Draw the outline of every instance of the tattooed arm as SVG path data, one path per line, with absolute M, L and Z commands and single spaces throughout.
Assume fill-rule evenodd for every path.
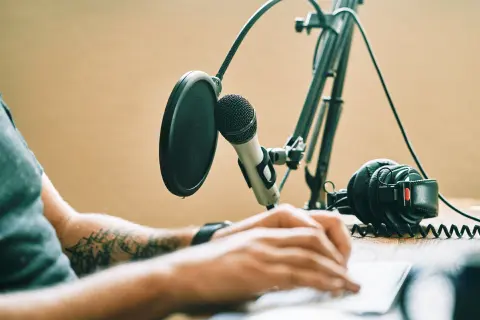
M 195 233 L 198 229 L 194 227 L 172 230 L 151 228 L 138 225 L 115 217 L 102 214 L 79 214 L 62 199 L 46 175 L 43 176 L 42 197 L 45 215 L 55 228 L 62 245 L 64 251 L 70 259 L 72 266 L 78 275 L 86 275 L 118 263 L 149 258 L 171 252 L 189 245 Z
M 117 263 L 145 259 L 171 252 L 189 245 L 196 228 L 189 228 L 178 230 L 166 230 L 143 227 L 115 217 L 98 214 L 74 214 L 66 225 L 59 237 L 65 252 L 70 259 L 72 266 L 78 275 L 85 275 Z

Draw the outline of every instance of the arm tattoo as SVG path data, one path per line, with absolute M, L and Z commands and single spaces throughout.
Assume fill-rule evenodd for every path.
M 131 260 L 141 260 L 174 251 L 180 247 L 180 239 L 167 235 L 163 237 L 155 237 L 151 236 L 147 239 L 141 239 L 131 234 L 114 230 L 108 230 L 100 229 L 99 231 L 91 233 L 88 237 L 84 237 L 75 245 L 64 250 L 69 255 L 72 267 L 78 275 L 85 275 L 95 272 L 97 269 L 111 265 L 117 260 L 115 256 L 127 257 Z M 121 261 L 126 259 L 117 259 Z

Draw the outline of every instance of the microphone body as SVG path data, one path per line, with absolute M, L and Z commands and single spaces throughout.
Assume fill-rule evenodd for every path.
M 276 183 L 271 186 L 269 184 L 265 185 L 265 181 L 271 182 L 273 177 L 275 174 L 271 170 L 268 165 L 262 166 L 264 163 L 264 149 L 260 146 L 257 134 L 255 134 L 251 140 L 245 143 L 236 145 L 237 144 L 232 144 L 237 153 L 241 164 L 245 173 L 248 184 L 251 186 L 256 197 L 258 203 L 264 206 L 273 206 L 279 201 L 279 191 Z
M 257 123 L 254 109 L 247 100 L 238 95 L 225 95 L 218 103 L 215 113 L 215 119 L 217 127 L 224 138 L 232 144 L 238 156 L 240 167 L 249 187 L 252 188 L 258 203 L 269 208 L 275 206 L 278 202 L 280 197 L 279 190 L 276 184 L 276 175 L 271 161 L 268 154 L 267 150 L 260 145 L 257 133 Z

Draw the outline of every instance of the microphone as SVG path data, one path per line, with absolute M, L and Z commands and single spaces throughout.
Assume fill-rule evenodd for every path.
M 218 130 L 227 141 L 231 143 L 237 153 L 239 159 L 238 163 L 249 188 L 253 189 L 253 191 L 259 204 L 265 206 L 269 209 L 273 208 L 277 203 L 280 197 L 278 188 L 275 183 L 276 181 L 276 174 L 269 156 L 267 150 L 259 144 L 257 132 L 257 123 L 255 110 L 247 100 L 241 96 L 230 94 L 223 97 L 219 100 L 215 112 L 215 122 Z

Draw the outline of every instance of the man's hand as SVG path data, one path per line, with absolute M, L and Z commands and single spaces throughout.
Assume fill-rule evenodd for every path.
M 351 240 L 347 229 L 341 220 L 336 216 L 324 211 L 307 211 L 295 208 L 290 205 L 281 205 L 272 210 L 256 215 L 234 224 L 231 226 L 217 231 L 214 235 L 212 239 L 217 239 L 248 230 L 261 227 L 266 228 L 292 228 L 303 227 L 316 229 L 322 247 L 320 253 L 346 267 L 351 251 Z
M 325 232 L 320 228 L 303 227 L 297 228 L 264 228 L 260 227 L 238 233 L 201 245 L 184 249 L 156 259 L 152 261 L 171 270 L 169 290 L 180 309 L 196 305 L 230 303 L 235 303 L 254 298 L 260 294 L 273 289 L 291 289 L 297 287 L 310 287 L 323 291 L 336 292 L 343 291 L 358 292 L 359 286 L 346 275 L 346 268 L 326 257 Z

